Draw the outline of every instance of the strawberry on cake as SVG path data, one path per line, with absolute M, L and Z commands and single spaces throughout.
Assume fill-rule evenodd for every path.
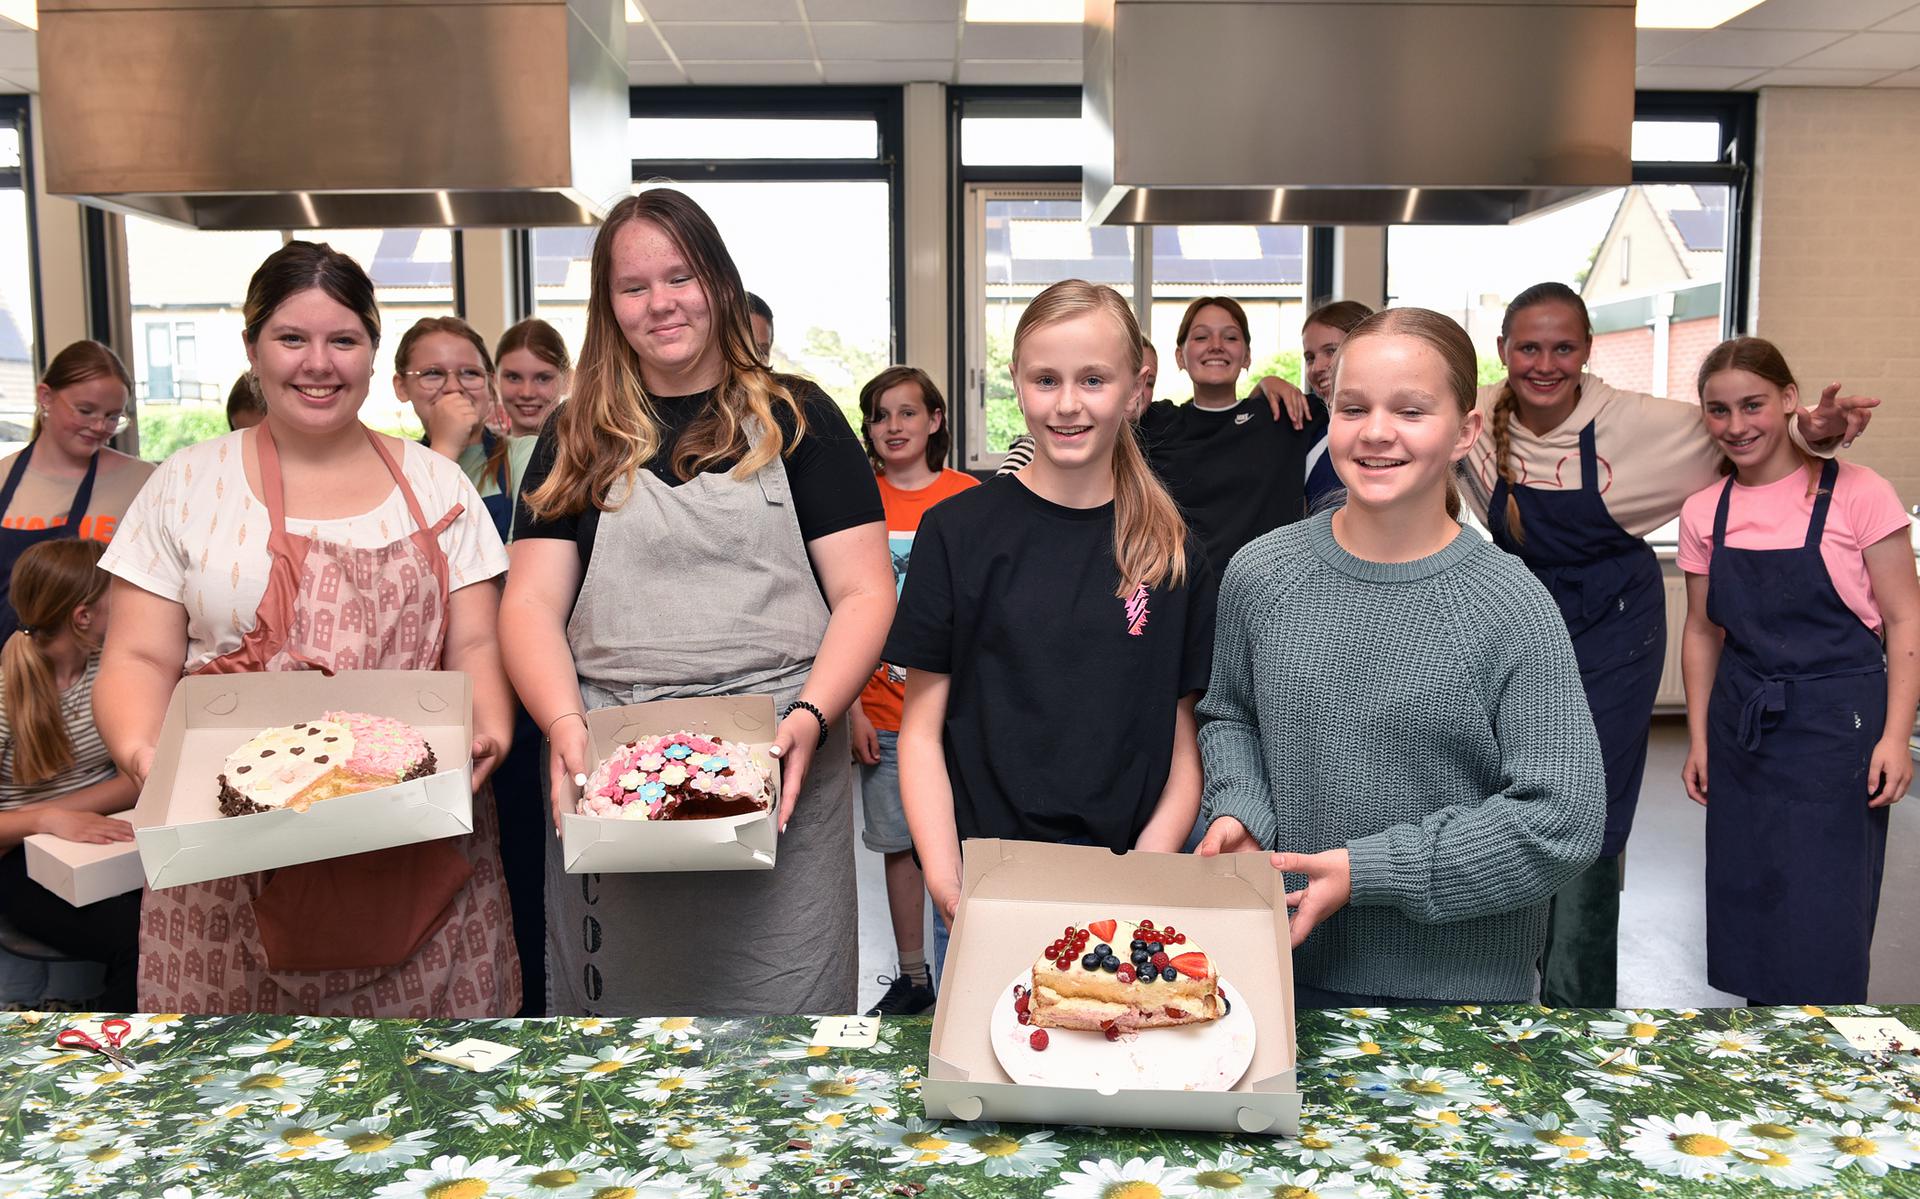
M 1226 1014 L 1226 1003 L 1220 991 L 1218 974 L 1208 954 L 1187 944 L 1187 937 L 1172 927 L 1157 928 L 1152 920 L 1126 921 L 1108 918 L 1069 928 L 1044 951 L 1033 967 L 1027 1014 L 1034 1026 L 1107 1032 L 1108 1037 L 1141 1029 L 1210 1022 Z
M 626 820 L 675 820 L 708 819 L 766 811 L 770 805 L 771 787 L 768 772 L 755 762 L 750 748 L 742 744 L 680 731 L 636 740 L 618 748 L 588 776 L 578 810 L 581 814 Z
M 226 758 L 219 776 L 219 805 L 223 816 L 238 816 L 284 808 L 302 812 L 314 802 L 382 787 L 433 774 L 438 769 L 434 753 L 417 730 L 401 721 L 368 713 L 333 711 L 319 719 L 263 730 Z

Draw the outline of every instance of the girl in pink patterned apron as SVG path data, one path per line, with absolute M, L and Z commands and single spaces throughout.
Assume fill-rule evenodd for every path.
M 422 447 L 375 434 L 359 423 L 380 331 L 372 285 L 358 263 L 326 246 L 296 240 L 269 257 L 250 282 L 244 315 L 247 352 L 269 412 L 265 423 L 175 453 L 136 499 L 103 566 L 116 577 L 112 601 L 125 616 L 109 636 L 96 693 L 96 720 L 117 763 L 144 781 L 170 694 L 180 674 L 312 669 L 452 669 L 470 674 L 474 697 L 473 781 L 480 791 L 509 743 L 512 707 L 494 636 L 504 551 L 474 489 L 456 465 Z M 142 1010 L 294 1013 L 413 1017 L 489 1017 L 514 1013 L 522 995 L 490 794 L 479 794 L 473 835 L 144 893 L 139 988 Z

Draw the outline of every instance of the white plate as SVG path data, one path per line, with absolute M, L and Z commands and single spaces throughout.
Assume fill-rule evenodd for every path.
M 1033 1026 L 1020 1024 L 1015 1010 L 1013 985 L 1031 986 L 1031 971 L 1024 971 L 1004 987 L 990 1018 L 990 1039 L 998 1060 L 1013 1081 L 1020 1084 L 1084 1088 L 1110 1093 L 1119 1090 L 1225 1091 L 1231 1089 L 1250 1068 L 1255 1042 L 1255 1027 L 1250 1008 L 1236 988 L 1223 980 L 1219 985 L 1231 1005 L 1227 1015 L 1212 1022 L 1146 1029 L 1109 1042 L 1103 1032 L 1048 1028 L 1049 1047 L 1039 1052 L 1029 1044 Z

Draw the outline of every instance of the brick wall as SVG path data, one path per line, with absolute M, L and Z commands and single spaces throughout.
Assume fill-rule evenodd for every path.
M 1650 326 L 1597 334 L 1589 362 L 1589 370 L 1616 388 L 1653 393 L 1654 335 Z M 1664 393 L 1668 397 L 1693 401 L 1697 399 L 1694 382 L 1699 364 L 1720 340 L 1721 322 L 1716 316 L 1675 323 L 1670 327 L 1666 387 Z
M 1697 402 L 1696 376 L 1700 364 L 1721 339 L 1721 322 L 1718 316 L 1674 323 L 1670 328 L 1669 335 L 1667 397 Z
M 1878 395 L 1882 401 L 1870 431 L 1847 455 L 1891 479 L 1907 506 L 1920 502 L 1920 89 L 1768 88 L 1760 93 L 1753 330 L 1780 345 L 1811 401 L 1828 382 L 1841 381 L 1852 392 Z

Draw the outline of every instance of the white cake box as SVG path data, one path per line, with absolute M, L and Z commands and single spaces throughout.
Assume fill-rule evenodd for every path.
M 136 843 L 132 841 L 101 844 L 67 841 L 49 833 L 29 835 L 24 841 L 25 863 L 29 877 L 68 903 L 80 907 L 142 888 L 146 884 Z M 135 813 L 131 811 L 112 814 L 114 818 L 133 821 Z
M 673 699 L 595 710 L 587 714 L 589 773 L 618 748 L 639 738 L 683 731 L 748 745 L 756 763 L 769 772 L 773 795 L 767 811 L 718 818 L 677 821 L 626 820 L 570 812 L 562 818 L 562 852 L 567 873 L 677 872 L 773 869 L 776 858 L 776 815 L 781 801 L 778 762 L 770 754 L 778 722 L 772 697 L 763 694 Z
M 148 885 L 163 888 L 471 833 L 473 828 L 470 749 L 473 740 L 471 682 L 463 672 L 365 670 L 326 674 L 304 671 L 189 676 L 180 681 L 169 702 L 153 764 L 135 810 L 136 840 Z M 219 812 L 218 779 L 225 757 L 263 729 L 315 719 L 328 710 L 360 711 L 402 720 L 418 730 L 433 750 L 440 770 L 431 776 L 318 802 L 303 812 L 279 810 L 225 818 Z
M 1183 854 L 1113 853 L 1103 848 L 991 839 L 965 841 L 963 890 L 950 940 L 931 1035 L 929 1065 L 921 1093 L 926 1115 L 934 1119 L 1216 1131 L 1231 1134 L 1298 1135 L 1300 1106 L 1290 945 L 1282 877 L 1266 852 L 1204 857 Z M 1009 1000 L 1009 986 L 1066 927 L 1109 916 L 1148 916 L 1188 933 L 1253 1009 L 1256 1038 L 1251 1065 L 1235 1085 L 1226 1091 L 1112 1090 L 1013 1083 L 995 1055 L 988 1033 L 994 1005 Z

